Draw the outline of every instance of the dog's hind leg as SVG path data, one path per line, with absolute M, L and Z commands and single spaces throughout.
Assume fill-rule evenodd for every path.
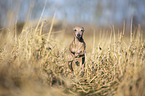
M 84 74 L 85 62 L 85 57 L 82 57 L 82 66 L 81 75 L 83 78 Z

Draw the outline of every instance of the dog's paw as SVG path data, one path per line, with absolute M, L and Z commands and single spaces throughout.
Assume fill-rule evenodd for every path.
M 81 65 L 79 64 L 81 63 L 77 61 L 75 62 L 77 66 Z

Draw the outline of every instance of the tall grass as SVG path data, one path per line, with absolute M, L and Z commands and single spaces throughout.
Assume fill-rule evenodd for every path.
M 120 95 L 123 93 L 125 96 L 124 90 L 127 91 L 127 89 L 124 89 L 118 86 L 125 84 L 130 84 L 127 79 L 136 80 L 131 78 L 135 76 L 144 79 L 144 75 L 142 76 L 138 76 L 139 72 L 144 69 L 145 57 L 145 43 L 143 38 L 141 29 L 136 30 L 137 35 L 132 37 L 132 30 L 131 33 L 131 37 L 124 37 L 125 30 L 119 32 L 117 35 L 113 26 L 110 32 L 110 36 L 103 34 L 100 35 L 99 39 L 97 39 L 95 31 L 94 32 L 94 36 L 89 36 L 91 37 L 86 36 L 85 38 L 87 46 L 87 50 L 93 50 L 86 52 L 85 73 L 83 77 L 80 76 L 81 65 L 76 67 L 74 63 L 75 74 L 73 76 L 68 68 L 67 63 L 69 57 L 68 46 L 69 45 L 68 40 L 71 42 L 70 38 L 66 35 L 59 39 L 59 34 L 56 38 L 55 35 L 51 34 L 55 17 L 55 13 L 54 15 L 49 33 L 42 34 L 44 22 L 38 22 L 38 25 L 35 27 L 24 27 L 19 37 L 13 34 L 15 30 L 7 30 L 6 35 L 1 32 L 0 39 L 0 95 L 13 96 L 22 96 L 31 95 L 52 96 L 56 95 L 60 96 L 71 95 L 78 95 L 82 96 L 87 95 L 114 95 L 118 94 Z M 139 93 L 141 91 L 143 86 L 142 84 L 138 84 L 140 89 L 133 90 Z M 88 40 L 93 40 L 93 44 L 91 41 Z M 118 92 L 117 90 L 123 90 Z M 134 85 L 134 83 L 131 84 Z

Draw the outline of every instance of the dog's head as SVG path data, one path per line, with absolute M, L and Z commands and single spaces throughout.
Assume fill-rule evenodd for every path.
M 75 35 L 75 37 L 79 39 L 82 38 L 84 32 L 84 28 L 79 26 L 78 26 L 74 28 L 73 28 Z

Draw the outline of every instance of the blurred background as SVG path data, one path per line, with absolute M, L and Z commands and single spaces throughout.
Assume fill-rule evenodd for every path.
M 114 95 L 120 86 L 119 93 L 124 93 L 124 95 L 115 95 L 118 96 L 144 96 L 145 75 L 141 73 L 145 73 L 145 41 L 144 37 L 145 35 L 145 0 L 0 0 L 0 96 L 31 96 L 48 96 L 68 96 L 80 94 L 79 96 L 91 95 L 96 96 L 110 96 Z M 73 26 L 82 26 L 85 28 L 84 39 L 86 43 L 86 65 L 84 79 L 79 77 L 79 73 L 80 68 L 76 67 L 78 73 L 73 76 L 68 68 L 69 46 L 73 39 Z M 120 83 L 124 82 L 124 84 Z
M 65 23 L 74 25 L 83 25 L 92 26 L 92 25 L 99 28 L 102 27 L 109 27 L 110 25 L 114 25 L 120 27 L 125 23 L 126 27 L 130 27 L 131 19 L 133 16 L 133 26 L 137 26 L 139 23 L 142 27 L 143 26 L 145 25 L 145 0 L 47 0 L 47 3 L 46 0 L 0 0 L 0 26 L 3 27 L 13 25 L 17 22 L 18 24 L 22 24 L 26 22 L 27 21 L 37 21 L 40 17 L 44 6 L 46 1 L 46 6 L 45 10 L 43 14 L 43 19 L 51 19 L 56 11 L 56 17 L 55 19 L 62 23 L 66 22 Z

